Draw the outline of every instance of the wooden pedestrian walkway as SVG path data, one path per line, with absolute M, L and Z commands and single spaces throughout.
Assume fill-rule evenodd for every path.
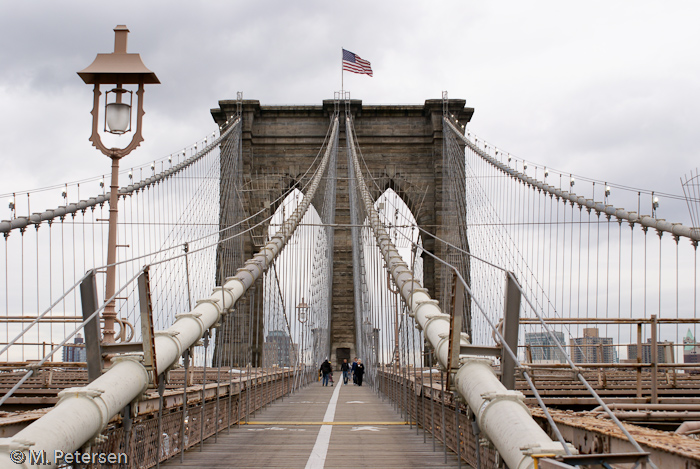
M 316 382 L 308 387 L 275 402 L 252 417 L 248 422 L 220 432 L 216 444 L 213 436 L 204 442 L 202 453 L 197 445 L 185 453 L 183 463 L 178 455 L 160 467 L 189 469 L 196 467 L 219 468 L 296 468 L 305 469 L 379 468 L 386 469 L 429 468 L 458 468 L 457 456 L 448 450 L 446 464 L 442 446 L 439 441 L 435 443 L 435 452 L 430 434 L 424 438 L 423 431 L 410 427 L 387 399 L 383 400 L 368 386 L 357 387 L 351 384 L 326 388 Z M 462 467 L 468 469 L 466 463 L 462 462 Z

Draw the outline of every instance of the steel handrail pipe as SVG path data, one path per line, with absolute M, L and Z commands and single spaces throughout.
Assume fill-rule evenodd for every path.
M 0 221 L 0 233 L 9 233 L 14 230 L 23 229 L 31 225 L 39 225 L 44 221 L 48 221 L 84 210 L 88 208 L 103 204 L 109 201 L 110 191 L 103 194 L 52 209 L 26 216 L 17 217 L 11 220 Z M 206 155 L 232 132 L 232 130 L 240 124 L 240 118 L 236 118 L 229 128 L 210 144 L 194 155 L 169 169 L 130 185 L 120 188 L 118 192 L 118 197 L 124 197 L 153 185 L 178 173 L 195 163 Z
M 112 366 L 101 376 L 85 387 L 65 389 L 59 393 L 59 401 L 51 411 L 12 437 L 0 439 L 0 467 L 26 468 L 39 466 L 29 465 L 28 453 L 46 451 L 47 458 L 54 464 L 53 457 L 56 450 L 69 453 L 100 439 L 100 434 L 110 420 L 128 404 L 137 400 L 146 390 L 150 381 L 149 374 L 142 362 L 143 354 L 125 354 L 114 357 Z M 265 246 L 232 277 L 227 278 L 223 286 L 216 287 L 209 298 L 197 301 L 196 306 L 189 312 L 177 314 L 174 324 L 168 330 L 155 332 L 156 368 L 160 375 L 177 364 L 183 352 L 192 346 L 227 313 L 271 264 L 289 240 L 309 207 L 328 165 L 338 127 L 337 115 L 332 122 L 333 131 L 324 156 L 304 197 L 291 216 Z M 26 459 L 19 464 L 13 464 L 18 457 L 16 451 L 22 451 Z
M 700 433 L 700 421 L 684 421 L 675 431 L 675 433 L 680 434 L 686 435 L 691 434 Z
M 669 411 L 651 410 L 645 411 L 618 410 L 612 412 L 618 419 L 625 420 L 664 422 L 668 423 L 673 420 L 677 421 L 684 420 L 690 420 L 697 421 L 700 417 L 700 412 L 696 411 Z M 610 418 L 609 414 L 602 412 L 596 418 Z
M 617 411 L 637 410 L 644 411 L 649 410 L 670 411 L 700 411 L 700 404 L 688 404 L 666 403 L 659 404 L 641 403 L 612 403 L 607 405 L 611 411 Z M 599 412 L 603 411 L 603 407 L 599 406 L 591 410 L 591 412 Z
M 500 162 L 480 149 L 457 129 L 449 119 L 443 118 L 446 124 L 460 140 L 483 159 L 506 174 L 528 185 L 543 191 L 553 196 L 570 202 L 588 210 L 594 210 L 599 214 L 603 214 L 607 216 L 614 216 L 619 220 L 625 220 L 632 224 L 638 223 L 645 227 L 652 228 L 660 232 L 667 232 L 673 235 L 690 239 L 694 244 L 700 241 L 700 227 L 689 227 L 679 223 L 673 223 L 647 215 L 640 215 L 633 211 L 629 211 L 589 199 L 578 195 L 572 192 L 562 190 L 538 180 L 514 169 Z
M 545 453 L 563 455 L 565 451 L 560 443 L 552 440 L 533 419 L 520 392 L 507 390 L 496 376 L 491 366 L 491 360 L 473 356 L 462 356 L 455 380 L 457 391 L 470 407 L 480 428 L 494 445 L 510 469 L 534 468 L 534 461 L 531 455 Z M 450 316 L 442 312 L 437 301 L 432 299 L 425 288 L 417 281 L 395 247 L 382 224 L 364 180 L 353 141 L 351 148 L 355 177 L 370 224 L 387 266 L 405 302 L 409 308 L 409 313 L 416 321 L 431 345 L 441 366 L 446 370 L 448 362 L 448 346 L 450 334 Z M 346 138 L 352 139 L 351 120 L 349 115 L 346 120 Z M 460 345 L 469 345 L 468 337 L 462 335 Z

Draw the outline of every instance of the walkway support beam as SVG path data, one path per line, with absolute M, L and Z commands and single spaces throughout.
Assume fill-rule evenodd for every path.
M 113 359 L 114 363 L 105 373 L 85 387 L 67 389 L 59 393 L 60 400 L 51 411 L 12 437 L 0 439 L 0 467 L 26 468 L 39 466 L 29 465 L 29 452 L 45 452 L 52 465 L 55 452 L 60 449 L 64 454 L 74 452 L 98 437 L 111 418 L 146 391 L 149 383 L 149 375 L 142 362 L 142 354 L 124 354 Z M 192 311 L 176 315 L 175 323 L 167 330 L 155 332 L 155 343 L 158 374 L 162 374 L 178 363 L 180 357 L 226 314 L 271 264 L 288 241 L 305 214 L 324 175 L 334 146 L 338 129 L 338 119 L 336 115 L 332 122 L 332 131 L 325 154 L 309 186 L 306 194 L 294 212 L 269 242 L 232 277 L 228 278 L 222 287 L 217 287 L 209 298 L 198 301 Z M 16 450 L 24 451 L 25 463 L 15 464 Z M 50 466 L 41 464 L 42 469 Z
M 460 356 L 460 369 L 456 373 L 455 381 L 457 393 L 463 398 L 473 412 L 480 428 L 494 445 L 510 469 L 524 469 L 535 468 L 531 454 L 566 454 L 561 444 L 552 440 L 533 419 L 524 401 L 524 395 L 518 391 L 510 391 L 500 382 L 492 368 L 490 360 L 474 356 Z M 401 296 L 409 307 L 409 313 L 416 321 L 434 350 L 434 354 L 443 369 L 447 369 L 449 352 L 450 316 L 442 312 L 437 301 L 432 299 L 425 288 L 417 281 L 397 250 L 381 221 L 363 177 L 353 138 L 351 116 L 346 117 L 346 137 L 350 140 L 353 168 L 363 204 L 378 245 L 388 269 L 400 291 Z M 470 345 L 467 337 L 463 334 L 459 345 Z

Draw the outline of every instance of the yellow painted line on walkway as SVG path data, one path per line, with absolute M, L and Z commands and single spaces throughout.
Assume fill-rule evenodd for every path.
M 359 422 L 317 422 L 309 421 L 311 422 L 297 421 L 277 421 L 273 422 L 255 421 L 251 421 L 247 422 L 240 422 L 244 425 L 285 425 L 289 426 L 310 425 L 310 426 L 317 425 L 345 425 L 358 426 L 387 425 L 409 425 L 408 421 L 400 422 Z

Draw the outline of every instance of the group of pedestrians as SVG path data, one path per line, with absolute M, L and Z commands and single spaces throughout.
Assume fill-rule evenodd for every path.
M 341 370 L 343 374 L 343 384 L 347 385 L 348 381 L 352 378 L 354 385 L 362 386 L 363 378 L 365 370 L 361 360 L 356 357 L 355 358 L 351 366 L 345 358 L 341 366 Z M 333 386 L 333 372 L 332 365 L 327 358 L 321 365 L 319 370 L 322 380 L 322 385 L 327 387 L 330 382 L 330 386 Z

